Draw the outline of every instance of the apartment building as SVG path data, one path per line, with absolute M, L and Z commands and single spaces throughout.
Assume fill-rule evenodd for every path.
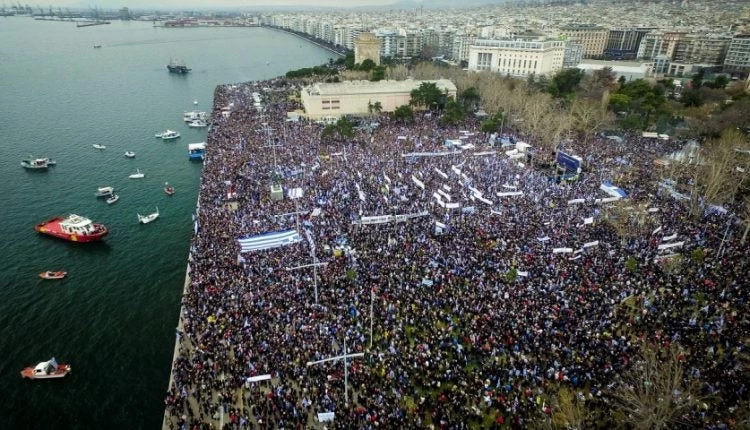
M 501 40 L 483 39 L 477 39 L 470 48 L 469 55 L 469 70 L 480 71 L 485 70 L 515 76 L 524 77 L 534 73 L 536 76 L 553 74 L 562 69 L 566 42 L 561 40 L 551 40 L 505 39 Z
M 583 56 L 587 58 L 603 56 L 609 34 L 609 30 L 592 24 L 576 24 L 562 27 L 560 30 L 560 35 L 567 38 L 572 39 L 582 44 L 584 49 Z
M 645 35 L 654 30 L 654 28 L 629 28 L 625 29 L 610 29 L 608 35 L 606 45 L 604 51 L 604 56 L 609 58 L 620 59 L 632 59 L 636 57 L 641 42 Z
M 671 32 L 653 31 L 644 36 L 638 49 L 637 58 L 650 60 L 662 55 L 670 59 L 674 58 L 674 54 L 678 43 L 686 36 L 686 32 Z
M 728 48 L 724 63 L 724 71 L 739 77 L 750 76 L 750 34 L 738 34 L 733 36 Z
M 723 65 L 732 38 L 728 36 L 711 34 L 707 35 L 703 34 L 689 34 L 677 42 L 672 59 L 676 63 L 717 65 Z

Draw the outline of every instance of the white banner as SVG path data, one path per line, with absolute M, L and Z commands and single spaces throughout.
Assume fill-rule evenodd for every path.
M 680 241 L 682 242 L 679 242 L 664 244 L 658 246 L 658 250 L 662 250 L 667 249 L 674 247 L 682 247 L 680 246 L 684 245 L 684 241 Z
M 423 182 L 422 182 L 413 175 L 411 177 L 413 181 L 417 186 L 418 187 L 424 190 L 425 187 Z
M 433 169 L 441 176 L 445 179 L 449 178 L 448 177 L 448 175 L 440 170 L 436 168 Z
M 607 197 L 609 198 L 596 199 L 595 202 L 596 204 L 600 204 L 618 201 L 619 200 L 622 198 L 618 197 Z
M 656 228 L 652 233 L 652 235 L 655 235 L 656 234 L 662 230 L 662 227 L 660 226 Z
M 516 192 L 498 192 L 495 194 L 499 197 L 514 196 L 519 196 L 523 195 L 523 192 L 518 191 Z
M 583 248 L 587 248 L 597 246 L 599 245 L 599 241 L 594 241 L 590 242 L 584 243 Z
M 568 205 L 583 203 L 585 202 L 585 199 L 573 199 L 568 201 Z
M 461 151 L 454 151 L 452 152 L 420 152 L 408 153 L 402 154 L 402 158 L 415 157 L 428 157 L 445 156 L 456 155 L 461 154 Z
M 553 254 L 564 253 L 572 253 L 574 249 L 570 248 L 555 248 L 552 250 Z
M 445 208 L 449 209 L 453 209 L 461 207 L 459 203 L 447 203 L 446 205 L 445 203 Z
M 662 238 L 662 242 L 667 242 L 676 239 L 678 235 L 676 233 L 669 236 L 664 237 Z
M 335 416 L 335 412 L 327 412 L 323 413 L 319 413 L 317 414 L 319 423 L 320 422 L 325 422 L 334 421 Z
M 584 225 L 588 224 L 592 224 L 594 219 L 593 217 L 583 218 Z

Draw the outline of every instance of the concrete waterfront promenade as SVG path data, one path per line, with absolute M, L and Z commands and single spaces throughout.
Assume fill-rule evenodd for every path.
M 600 137 L 568 144 L 572 153 L 586 155 L 589 169 L 578 181 L 558 183 L 536 168 L 491 145 L 474 118 L 458 126 L 442 125 L 439 113 L 418 113 L 413 123 L 401 123 L 381 114 L 377 127 L 360 127 L 352 139 L 322 138 L 323 124 L 287 121 L 286 113 L 299 109 L 297 81 L 275 80 L 217 87 L 200 188 L 196 227 L 180 317 L 178 342 L 166 402 L 164 428 L 401 428 L 531 428 L 546 423 L 561 389 L 610 417 L 609 391 L 627 385 L 619 376 L 637 360 L 642 347 L 679 351 L 687 382 L 697 382 L 723 402 L 712 409 L 687 409 L 684 419 L 702 428 L 725 419 L 728 410 L 747 400 L 749 388 L 735 364 L 746 351 L 750 294 L 742 280 L 750 270 L 747 245 L 723 233 L 734 227 L 715 212 L 694 219 L 683 204 L 662 188 L 652 159 L 677 150 L 683 142 L 648 141 L 629 134 L 623 140 L 644 150 L 633 152 L 625 145 Z M 644 205 L 644 216 L 627 225 L 631 237 L 620 237 L 607 214 L 616 209 L 600 179 L 613 181 L 627 192 L 626 204 Z M 690 256 L 699 250 L 707 257 L 681 260 L 690 271 L 675 273 L 663 267 L 664 249 Z M 538 148 L 536 141 L 512 129 L 515 136 Z M 282 185 L 283 195 L 271 195 L 271 183 Z M 269 240 L 269 234 L 289 234 L 282 241 Z M 632 175 L 625 180 L 623 159 Z M 253 92 L 263 99 L 259 110 Z

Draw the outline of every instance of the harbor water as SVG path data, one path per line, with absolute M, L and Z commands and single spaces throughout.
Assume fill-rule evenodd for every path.
M 0 390 L 4 398 L 0 405 L 2 429 L 153 429 L 161 426 L 191 233 L 202 165 L 188 160 L 186 144 L 205 141 L 206 129 L 190 129 L 182 119 L 183 111 L 211 109 L 213 89 L 219 84 L 267 79 L 292 69 L 322 64 L 336 55 L 294 36 L 264 28 L 212 28 L 170 29 L 154 27 L 150 22 L 113 22 L 109 25 L 78 28 L 71 22 L 36 21 L 25 17 L 0 18 L 0 160 L 0 179 L 5 185 L 1 197 L 0 224 L 3 228 L 0 273 Z M 76 213 L 107 225 L 111 231 L 102 243 L 74 244 L 36 234 L 34 225 L 52 216 Z M 61 380 L 33 381 L 21 379 L 20 370 L 55 356 L 58 362 L 72 364 L 72 373 Z M 55 159 L 58 165 L 42 172 L 24 170 L 19 162 L 30 155 Z M 121 199 L 110 206 L 94 196 L 98 187 L 113 186 Z M 173 56 L 181 58 L 193 71 L 186 75 L 169 74 L 165 66 Z M 38 273 L 48 270 L 66 270 L 69 276 L 62 281 L 40 280 Z M 153 135 L 165 129 L 177 130 L 183 137 L 166 143 Z M 139 225 L 136 214 L 150 214 L 158 208 L 161 217 L 149 225 Z M 172 197 L 163 192 L 165 181 L 177 190 Z M 138 169 L 146 175 L 142 180 L 127 178 Z M 136 152 L 135 158 L 125 158 L 125 151 Z M 92 148 L 94 144 L 107 146 L 103 151 Z

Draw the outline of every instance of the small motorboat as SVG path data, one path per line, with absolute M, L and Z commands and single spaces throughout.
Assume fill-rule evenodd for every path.
M 188 122 L 188 127 L 195 128 L 203 128 L 208 126 L 208 123 L 204 120 L 197 119 L 199 120 L 194 120 L 189 123 Z
M 115 194 L 114 194 L 110 196 L 112 197 L 107 198 L 106 201 L 107 204 L 112 204 L 118 201 L 119 199 L 119 195 Z
M 176 139 L 180 137 L 180 133 L 177 132 L 172 130 L 166 130 L 161 136 L 162 140 L 171 140 Z
M 134 179 L 144 178 L 145 176 L 144 174 L 137 169 L 136 173 L 129 175 L 129 178 Z
M 67 272 L 63 271 L 46 271 L 39 274 L 39 277 L 43 279 L 51 280 L 55 280 L 62 279 L 66 276 Z
M 106 149 L 106 145 L 96 144 L 91 145 L 96 149 L 102 150 Z
M 66 364 L 58 364 L 54 357 L 48 361 L 42 362 L 33 367 L 27 367 L 21 371 L 21 375 L 23 378 L 36 379 L 47 379 L 62 378 L 72 371 L 71 366 Z
M 49 166 L 53 166 L 57 163 L 55 161 L 48 158 L 35 158 L 30 156 L 29 158 L 21 161 L 21 166 L 27 169 L 36 170 L 46 170 Z
M 124 153 L 124 156 L 128 158 L 135 158 L 136 154 L 135 153 L 131 151 L 128 151 Z
M 175 192 L 174 187 L 168 185 L 170 184 L 166 183 L 165 184 L 164 191 L 167 195 L 172 196 Z
M 92 47 L 96 48 L 100 48 L 103 46 L 99 44 L 97 44 Z
M 108 187 L 103 187 L 97 188 L 97 192 L 95 194 L 96 197 L 107 197 L 111 196 L 114 192 L 114 188 L 110 186 L 106 186 Z
M 155 220 L 159 217 L 159 213 L 158 206 L 156 208 L 156 212 L 150 214 L 145 216 L 138 214 L 137 213 L 139 223 L 143 224 L 147 224 Z
M 193 103 L 194 105 L 198 105 L 198 101 L 196 100 L 194 100 Z

